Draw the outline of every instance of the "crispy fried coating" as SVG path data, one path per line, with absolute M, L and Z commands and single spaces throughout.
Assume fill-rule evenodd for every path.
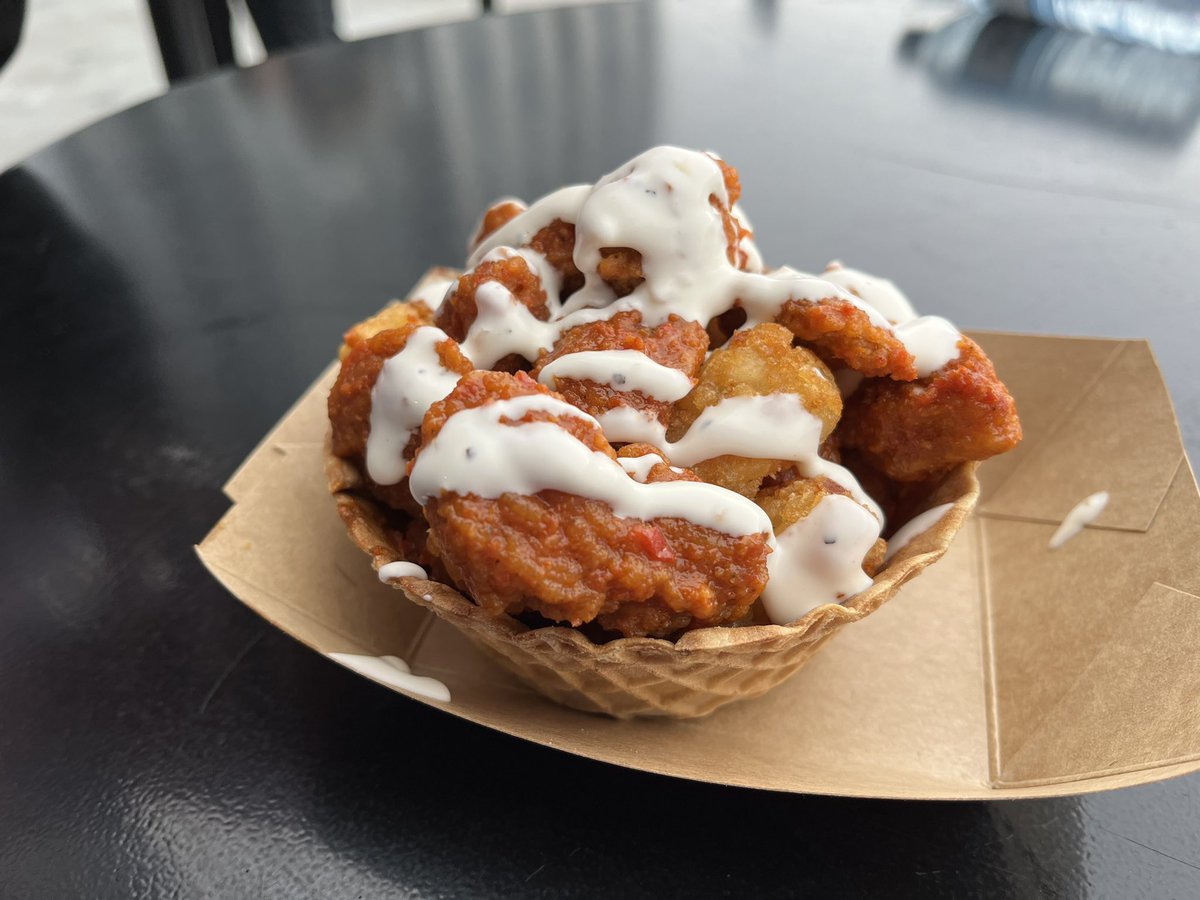
M 647 521 L 617 517 L 605 502 L 548 489 L 534 495 L 506 494 L 492 499 L 445 493 L 425 504 L 432 547 L 456 583 L 490 615 L 517 614 L 530 609 L 549 619 L 574 625 L 597 621 L 603 628 L 626 635 L 668 635 L 685 628 L 721 624 L 743 617 L 766 582 L 767 537 L 763 534 L 734 537 L 674 517 Z M 525 375 L 478 371 L 466 376 L 447 398 L 432 406 L 422 426 L 422 446 L 428 446 L 449 418 L 461 410 L 512 397 L 549 391 Z M 600 430 L 586 419 L 534 410 L 520 421 L 552 421 L 595 451 L 616 458 Z M 672 480 L 682 476 L 667 469 Z
M 708 344 L 707 336 L 700 324 L 672 315 L 664 322 L 652 328 L 641 324 L 641 314 L 636 311 L 624 311 L 604 320 L 584 324 L 566 331 L 551 352 L 540 357 L 531 374 L 536 380 L 544 368 L 556 359 L 573 353 L 602 350 L 638 350 L 659 364 L 676 369 L 694 380 L 703 363 Z M 619 406 L 648 410 L 666 425 L 671 403 L 648 397 L 640 391 L 619 391 L 606 384 L 571 378 L 556 378 L 555 389 L 574 405 L 594 416 Z
M 709 154 L 721 170 L 724 183 L 728 197 L 728 204 L 730 208 L 736 204 L 740 198 L 742 192 L 739 173 L 736 168 L 717 156 Z
M 865 375 L 876 377 L 887 376 L 904 382 L 917 378 L 915 361 L 902 342 L 890 331 L 873 324 L 868 314 L 850 301 L 832 298 L 814 302 L 807 300 L 788 300 L 775 320 L 788 328 L 833 367 L 835 360 Z
M 846 413 L 838 433 L 842 446 L 854 449 L 891 479 L 907 483 L 934 477 L 963 461 L 982 460 L 1011 449 L 1021 440 L 1022 432 L 1014 401 L 997 376 L 990 361 L 974 341 L 964 336 L 959 343 L 960 357 L 928 377 L 905 383 L 882 379 L 867 380 L 847 401 Z
M 349 354 L 351 347 L 364 342 L 374 335 L 386 330 L 401 329 L 433 324 L 434 315 L 424 301 L 403 301 L 390 304 L 382 310 L 369 318 L 358 323 L 345 332 L 342 345 L 339 350 L 339 359 L 344 359 Z
M 849 492 L 834 481 L 825 477 L 811 478 L 800 477 L 791 480 L 784 484 L 762 489 L 755 499 L 771 519 L 774 529 L 777 535 L 796 522 L 809 516 L 824 497 L 834 494 L 850 497 Z M 887 547 L 886 542 L 880 537 L 864 558 L 863 567 L 867 574 L 874 576 L 882 565 Z
M 556 219 L 535 233 L 530 242 L 529 246 L 546 257 L 547 261 L 559 274 L 561 281 L 560 299 L 564 300 L 581 287 L 585 278 L 574 262 L 575 226 L 560 219 Z
M 765 323 L 735 335 L 725 346 L 713 352 L 702 368 L 694 390 L 674 405 L 667 436 L 673 441 L 679 440 L 705 409 L 731 397 L 784 393 L 800 395 L 806 408 L 823 421 L 822 438 L 827 438 L 835 427 L 841 414 L 842 401 L 830 372 L 815 354 L 802 347 L 792 347 L 792 334 L 780 325 Z M 754 459 L 725 455 L 699 463 L 692 468 L 702 479 L 753 498 L 765 479 L 792 464 L 781 460 Z
M 400 328 L 381 331 L 353 344 L 342 361 L 337 379 L 328 397 L 328 412 L 332 433 L 332 453 L 354 462 L 364 478 L 369 494 L 390 507 L 416 513 L 420 511 L 411 497 L 406 478 L 393 485 L 378 485 L 370 479 L 365 466 L 366 447 L 370 429 L 372 390 L 386 361 L 404 348 L 410 334 L 421 326 L 411 323 Z M 464 375 L 474 369 L 454 341 L 448 340 L 437 344 L 437 351 L 442 363 L 447 369 Z M 405 451 L 405 458 L 411 458 L 416 448 L 418 437 L 414 434 Z
M 518 256 L 484 261 L 473 269 L 460 276 L 454 289 L 445 298 L 438 312 L 436 324 L 456 341 L 463 341 L 478 314 L 476 291 L 486 282 L 496 282 L 507 288 L 519 302 L 527 307 L 536 319 L 546 321 L 550 314 L 547 302 L 547 295 L 536 272 L 532 271 L 524 259 Z
M 625 444 L 617 452 L 618 458 L 625 458 L 634 459 L 649 455 L 657 456 L 661 460 L 652 467 L 646 480 L 651 482 L 684 480 L 693 481 L 701 480 L 690 470 L 673 468 L 661 450 L 648 443 L 642 442 Z
M 732 212 L 741 195 L 740 177 L 736 168 L 718 157 L 712 156 L 721 170 L 728 199 L 728 205 L 722 205 L 715 196 L 710 198 L 710 203 L 720 211 L 728 248 L 727 252 L 730 263 L 745 271 L 748 264 L 748 256 L 740 247 L 741 239 L 753 237 L 753 232 Z
M 600 260 L 597 266 L 597 273 L 613 291 L 619 299 L 631 293 L 645 280 L 642 265 L 642 256 L 640 252 L 629 248 L 602 248 L 600 252 Z
M 494 204 L 486 210 L 481 218 L 479 228 L 469 244 L 468 252 L 472 252 L 487 238 L 524 211 L 527 207 L 523 202 L 515 200 L 503 200 Z

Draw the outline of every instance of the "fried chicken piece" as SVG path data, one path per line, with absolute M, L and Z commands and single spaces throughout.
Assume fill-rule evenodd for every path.
M 374 335 L 386 330 L 400 329 L 432 324 L 434 316 L 429 307 L 422 301 L 403 301 L 390 304 L 382 310 L 369 318 L 356 324 L 346 331 L 343 337 L 343 344 L 339 349 L 339 359 L 345 359 L 353 346 L 363 343 Z
M 984 459 L 1011 449 L 1021 440 L 1022 432 L 1014 401 L 997 376 L 990 361 L 976 343 L 964 336 L 959 343 L 960 357 L 928 377 L 905 383 L 875 378 L 864 383 L 847 401 L 845 416 L 837 433 L 843 447 L 857 450 L 869 462 L 895 481 L 910 482 L 938 476 L 960 462 Z
M 600 253 L 600 260 L 597 266 L 597 273 L 613 291 L 619 299 L 631 293 L 645 280 L 642 265 L 642 256 L 640 252 L 629 248 L 601 248 Z
M 817 302 L 793 299 L 785 303 L 776 319 L 812 348 L 832 368 L 837 361 L 867 376 L 879 377 L 886 376 L 902 381 L 911 381 L 917 377 L 914 359 L 901 341 L 890 330 L 873 324 L 865 311 L 848 300 L 829 298 Z
M 472 252 L 486 239 L 510 221 L 527 209 L 526 205 L 518 200 L 509 199 L 499 201 L 487 209 L 481 218 L 479 226 L 474 236 L 469 243 L 468 253 Z
M 393 485 L 379 485 L 370 479 L 365 463 L 366 447 L 369 434 L 373 389 L 386 361 L 403 349 L 409 337 L 420 325 L 411 323 L 400 328 L 383 330 L 353 344 L 342 361 L 337 379 L 328 397 L 328 411 L 332 432 L 331 448 L 334 455 L 351 461 L 357 466 L 371 495 L 389 507 L 419 514 L 419 508 L 410 495 L 406 478 Z M 437 344 L 437 353 L 444 367 L 461 375 L 471 371 L 473 367 L 453 340 L 447 340 Z M 418 442 L 415 432 L 404 452 L 405 458 L 412 458 Z
M 506 494 L 490 499 L 444 492 L 425 503 L 432 547 L 456 582 L 487 613 L 498 616 L 532 610 L 549 619 L 574 625 L 596 621 L 603 627 L 627 635 L 668 635 L 685 628 L 719 624 L 741 619 L 766 584 L 767 534 L 733 537 L 676 517 L 646 521 L 616 516 L 606 502 L 553 490 L 532 495 Z M 446 399 L 433 405 L 422 426 L 422 444 L 417 459 L 451 417 L 463 410 L 518 396 L 552 393 L 525 375 L 478 371 L 466 376 Z M 599 428 L 587 419 L 533 410 L 519 421 L 550 421 L 594 451 L 615 460 L 615 455 Z M 695 479 L 657 465 L 648 475 L 649 479 Z
M 561 281 L 560 299 L 564 300 L 580 288 L 584 281 L 584 277 L 574 262 L 575 226 L 560 219 L 555 219 L 532 236 L 529 246 L 545 256 L 548 262 L 559 274 Z
M 824 477 L 812 478 L 799 477 L 785 484 L 763 489 L 754 499 L 771 519 L 775 531 L 778 535 L 796 522 L 809 516 L 824 497 L 834 493 L 854 499 L 847 490 L 833 480 Z M 886 543 L 881 537 L 874 544 L 863 560 L 864 571 L 873 577 L 882 565 L 887 549 Z
M 672 315 L 664 322 L 652 328 L 642 325 L 640 311 L 624 311 L 608 319 L 580 325 L 565 332 L 551 352 L 541 355 L 530 376 L 537 379 L 545 367 L 557 359 L 578 352 L 610 350 L 635 350 L 643 353 L 656 363 L 678 370 L 694 380 L 703 363 L 708 345 L 707 335 L 699 324 Z M 556 376 L 554 388 L 572 404 L 595 417 L 619 405 L 646 410 L 665 425 L 671 408 L 671 402 L 652 398 L 639 391 L 619 391 L 606 383 Z
M 478 314 L 476 292 L 484 283 L 495 282 L 507 288 L 519 303 L 527 307 L 535 318 L 545 322 L 550 315 L 546 294 L 538 274 L 532 270 L 524 259 L 515 255 L 510 257 L 487 260 L 460 276 L 455 287 L 445 298 L 437 314 L 436 324 L 456 341 L 463 341 Z
M 746 331 L 739 332 L 723 347 L 713 352 L 700 371 L 699 379 L 692 392 L 674 405 L 667 437 L 673 441 L 679 440 L 705 409 L 732 397 L 782 393 L 800 395 L 805 408 L 822 420 L 822 439 L 828 438 L 841 416 L 841 398 L 829 370 L 814 353 L 802 347 L 792 347 L 792 334 L 780 325 L 765 323 Z M 753 498 L 765 479 L 792 464 L 788 461 L 723 455 L 697 464 L 692 468 L 700 478 Z

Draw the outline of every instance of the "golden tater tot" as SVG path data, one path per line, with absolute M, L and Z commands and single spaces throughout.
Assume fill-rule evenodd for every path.
M 674 406 L 668 432 L 669 440 L 679 440 L 704 410 L 732 397 L 783 393 L 799 395 L 807 409 L 822 420 L 822 439 L 829 437 L 841 415 L 842 401 L 830 371 L 815 354 L 805 348 L 792 346 L 793 334 L 783 326 L 766 323 L 734 335 L 727 345 L 713 352 L 702 368 L 695 388 Z M 753 498 L 764 480 L 791 463 L 772 459 L 754 459 L 725 455 L 698 463 L 692 468 L 700 478 Z

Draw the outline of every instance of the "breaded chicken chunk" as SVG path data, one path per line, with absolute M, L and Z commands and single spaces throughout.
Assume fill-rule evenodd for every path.
M 523 202 L 513 199 L 505 199 L 495 203 L 484 212 L 477 230 L 469 243 L 468 252 L 472 252 L 487 238 L 524 211 L 527 207 Z
M 620 312 L 609 319 L 576 326 L 566 332 L 550 352 L 540 358 L 530 375 L 537 380 L 545 368 L 556 360 L 574 353 L 613 350 L 632 350 L 641 352 L 655 362 L 678 371 L 694 381 L 704 360 L 708 345 L 707 335 L 700 325 L 672 315 L 664 322 L 652 328 L 642 324 L 639 311 Z M 552 387 L 574 405 L 595 417 L 621 405 L 645 411 L 666 425 L 672 402 L 650 397 L 640 391 L 629 391 L 591 380 L 556 376 Z
M 406 478 L 393 485 L 378 485 L 369 478 L 365 462 L 367 442 L 370 431 L 372 392 L 386 361 L 404 349 L 410 335 L 421 326 L 410 324 L 401 328 L 384 330 L 354 343 L 342 361 L 337 379 L 328 397 L 328 411 L 332 432 L 331 450 L 335 455 L 353 462 L 362 474 L 371 495 L 390 507 L 414 513 L 420 511 L 411 497 Z M 446 340 L 437 345 L 437 352 L 443 367 L 461 375 L 471 371 L 473 367 L 453 340 Z M 405 458 L 411 459 L 418 443 L 418 437 L 415 433 L 405 451 Z
M 386 330 L 403 329 L 432 324 L 434 316 L 429 307 L 422 300 L 392 303 L 371 317 L 352 326 L 343 336 L 343 344 L 339 350 L 339 359 L 345 359 L 352 347 L 364 342 L 376 334 Z
M 646 520 L 618 517 L 605 501 L 546 489 L 534 495 L 507 493 L 493 499 L 447 492 L 428 499 L 424 507 L 433 548 L 458 586 L 490 615 L 519 614 L 530 609 L 551 620 L 578 626 L 591 621 L 627 636 L 644 635 L 666 636 L 683 629 L 731 622 L 744 616 L 766 583 L 767 534 L 733 536 L 678 518 Z M 417 461 L 455 413 L 504 399 L 551 392 L 525 375 L 478 371 L 466 376 L 446 399 L 434 404 L 425 418 Z M 520 422 L 551 422 L 595 452 L 617 460 L 601 430 L 589 419 L 534 410 L 515 423 L 502 422 L 498 427 L 519 427 Z M 648 474 L 649 482 L 694 478 L 657 465 Z
M 874 324 L 866 311 L 849 300 L 832 297 L 815 302 L 808 300 L 790 300 L 785 303 L 776 319 L 832 366 L 838 362 L 865 375 L 879 377 L 885 376 L 904 381 L 911 380 L 917 377 L 915 361 L 900 339 L 887 328 Z
M 959 344 L 960 356 L 930 376 L 911 382 L 898 382 L 887 379 L 868 379 L 846 402 L 845 416 L 837 434 L 843 447 L 857 451 L 867 461 L 895 481 L 910 482 L 939 476 L 957 463 L 988 458 L 1013 448 L 1021 440 L 1022 432 L 1014 401 L 984 353 L 971 338 L 961 337 Z
M 493 281 L 502 286 L 537 319 L 545 322 L 550 316 L 546 293 L 539 277 L 520 256 L 513 256 L 487 260 L 460 276 L 454 288 L 447 295 L 438 311 L 436 324 L 456 341 L 463 341 L 478 314 L 476 295 L 481 286 Z

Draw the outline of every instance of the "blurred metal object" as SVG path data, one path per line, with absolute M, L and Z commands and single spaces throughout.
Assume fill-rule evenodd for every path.
M 900 45 L 900 55 L 918 65 L 941 87 L 1063 115 L 1122 132 L 1141 140 L 1172 143 L 1184 140 L 1200 117 L 1200 56 L 1180 55 L 1145 46 L 1043 25 L 1027 18 L 967 14 L 937 31 L 906 33 Z
M 1200 54 L 1200 3 L 1195 0 L 965 0 L 967 5 L 982 12 L 1026 18 L 1051 27 L 1060 27 L 1085 34 L 1099 36 L 1126 43 L 1136 43 L 1177 54 Z

